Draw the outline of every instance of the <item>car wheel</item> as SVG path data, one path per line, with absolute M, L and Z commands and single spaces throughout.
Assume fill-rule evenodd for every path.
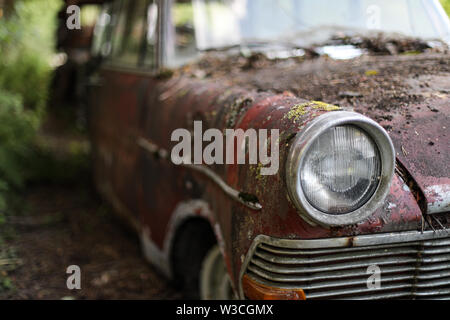
M 225 263 L 219 248 L 218 245 L 214 245 L 210 251 L 208 252 L 203 261 L 201 270 L 200 271 L 200 296 L 202 300 L 230 300 L 235 298 L 230 278 L 226 269 Z

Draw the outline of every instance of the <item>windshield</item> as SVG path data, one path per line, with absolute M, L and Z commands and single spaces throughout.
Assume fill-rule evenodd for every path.
M 289 0 L 193 0 L 195 36 L 198 49 L 210 49 L 260 41 L 272 41 L 288 40 L 303 46 L 322 43 L 338 32 L 360 34 L 384 32 L 427 39 L 440 39 L 450 43 L 450 24 L 447 16 L 437 0 Z

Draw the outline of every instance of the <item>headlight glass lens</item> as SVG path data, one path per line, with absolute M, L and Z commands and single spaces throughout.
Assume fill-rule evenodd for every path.
M 354 211 L 366 203 L 374 193 L 378 185 L 381 172 L 381 159 L 376 143 L 362 130 L 356 126 L 346 125 L 330 128 L 318 137 L 307 151 L 300 172 L 300 181 L 304 194 L 312 206 L 323 212 L 336 215 L 344 214 Z

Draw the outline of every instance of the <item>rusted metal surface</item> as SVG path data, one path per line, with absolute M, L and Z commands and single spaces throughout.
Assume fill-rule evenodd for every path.
M 96 103 L 92 107 L 92 128 L 97 185 L 107 185 L 111 191 L 108 197 L 120 202 L 139 221 L 141 232 L 150 243 L 148 251 L 156 251 L 166 260 L 179 210 L 180 204 L 198 200 L 207 204 L 207 212 L 190 212 L 185 215 L 199 215 L 205 217 L 220 236 L 220 243 L 230 275 L 236 288 L 239 287 L 239 273 L 246 254 L 254 238 L 261 234 L 283 239 L 311 239 L 335 237 L 347 237 L 349 242 L 356 235 L 427 229 L 423 224 L 423 215 L 434 206 L 444 203 L 448 195 L 450 154 L 449 134 L 450 100 L 448 93 L 410 93 L 414 88 L 407 82 L 417 74 L 431 75 L 437 73 L 445 78 L 444 85 L 448 85 L 450 69 L 448 54 L 433 57 L 368 58 L 347 62 L 338 62 L 321 59 L 299 63 L 293 60 L 288 63 L 282 61 L 267 68 L 241 70 L 223 75 L 203 77 L 199 79 L 188 72 L 175 73 L 170 79 L 160 80 L 150 76 L 109 69 L 101 71 L 105 84 L 95 95 Z M 355 110 L 372 118 L 388 129 L 395 146 L 398 160 L 406 169 L 426 198 L 426 210 L 422 210 L 406 180 L 396 174 L 383 206 L 363 222 L 350 226 L 328 228 L 313 225 L 302 219 L 288 197 L 285 179 L 285 162 L 292 139 L 311 120 L 326 112 L 337 112 L 307 105 L 301 110 L 297 107 L 312 99 L 335 104 L 346 110 Z M 212 165 L 207 167 L 230 188 L 256 196 L 263 208 L 254 210 L 232 198 L 209 176 L 187 167 L 173 165 L 168 157 L 161 156 L 161 149 L 168 153 L 175 144 L 169 140 L 174 129 L 183 128 L 193 131 L 193 120 L 202 120 L 204 129 L 216 128 L 222 131 L 227 128 L 280 129 L 280 168 L 277 175 L 262 176 L 258 165 Z M 340 95 L 340 91 L 348 91 L 349 87 L 359 95 Z M 368 76 L 366 70 L 377 70 L 378 75 Z M 161 268 L 168 268 L 167 261 L 162 261 Z M 148 141 L 147 148 L 142 147 L 142 141 Z

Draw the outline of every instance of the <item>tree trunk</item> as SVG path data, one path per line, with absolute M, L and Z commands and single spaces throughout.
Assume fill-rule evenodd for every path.
M 0 0 L 0 8 L 2 9 L 2 13 L 3 17 L 8 18 L 14 11 L 14 1 L 16 0 Z

